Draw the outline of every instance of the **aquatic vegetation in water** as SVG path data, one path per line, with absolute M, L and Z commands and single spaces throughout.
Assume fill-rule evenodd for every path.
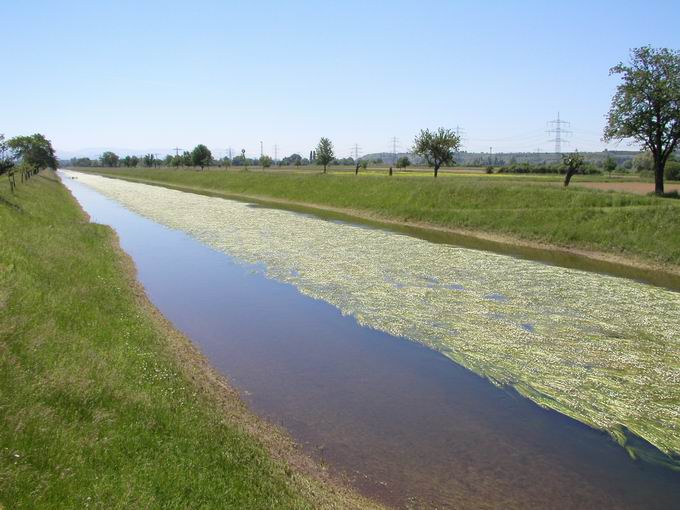
M 424 241 L 395 233 L 333 222 L 281 210 L 251 207 L 243 203 L 80 173 L 77 179 L 141 215 L 172 228 L 178 229 L 246 264 L 263 264 L 269 277 L 295 285 L 302 293 L 332 304 L 364 325 L 423 343 L 499 385 L 510 385 L 537 403 L 612 434 L 622 444 L 627 442 L 627 430 L 669 455 L 668 463 L 679 466 L 680 442 L 680 293 L 623 279 L 517 259 L 507 256 Z

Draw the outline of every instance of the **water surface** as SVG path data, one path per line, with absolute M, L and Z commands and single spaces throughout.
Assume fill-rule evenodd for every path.
M 464 508 L 672 508 L 680 504 L 680 476 L 670 471 L 630 460 L 625 451 L 603 434 L 556 413 L 542 409 L 511 391 L 504 391 L 424 346 L 358 324 L 354 317 L 343 315 L 335 307 L 302 294 L 295 287 L 265 277 L 265 265 L 246 265 L 195 240 L 185 234 L 145 219 L 77 182 L 64 179 L 93 220 L 115 227 L 124 249 L 134 258 L 141 280 L 154 304 L 180 329 L 189 335 L 214 364 L 239 387 L 256 411 L 282 425 L 313 454 L 335 469 L 348 473 L 359 488 L 390 503 Z M 480 297 L 492 306 L 503 305 L 506 294 L 489 292 Z M 518 322 L 518 329 L 532 334 L 533 322 Z M 462 292 L 466 286 L 445 281 L 451 292 Z M 443 282 L 424 281 L 425 290 Z

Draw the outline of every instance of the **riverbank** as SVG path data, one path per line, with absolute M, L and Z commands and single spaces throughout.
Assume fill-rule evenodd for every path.
M 88 170 L 104 175 L 226 197 L 265 201 L 290 206 L 304 206 L 366 219 L 476 237 L 496 243 L 563 252 L 631 267 L 680 274 L 680 233 L 674 226 L 680 218 L 680 201 L 615 192 L 606 192 L 578 187 L 564 189 L 527 177 L 452 175 L 442 179 L 409 176 L 388 178 L 381 176 L 279 174 L 236 171 L 198 171 L 162 169 L 99 169 Z
M 228 383 L 209 366 L 201 354 L 154 309 L 135 280 L 133 264 L 121 250 L 111 228 L 89 223 L 82 210 L 54 175 L 48 171 L 19 186 L 14 196 L 3 183 L 0 187 L 0 369 L 0 428 L 0 505 L 8 508 L 103 507 L 363 508 L 375 506 L 330 479 L 325 470 L 303 455 L 283 432 L 252 415 Z

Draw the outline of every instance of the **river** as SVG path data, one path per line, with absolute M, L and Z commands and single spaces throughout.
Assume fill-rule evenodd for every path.
M 95 222 L 112 225 L 138 268 L 138 276 L 153 303 L 200 347 L 213 364 L 227 375 L 256 412 L 286 428 L 309 453 L 348 477 L 361 491 L 394 505 L 491 508 L 672 508 L 680 505 L 680 475 L 664 468 L 634 460 L 606 434 L 565 416 L 614 432 L 632 430 L 664 449 L 678 440 L 677 365 L 680 298 L 676 292 L 635 281 L 422 240 L 393 232 L 232 201 L 76 173 L 62 173 L 63 180 Z

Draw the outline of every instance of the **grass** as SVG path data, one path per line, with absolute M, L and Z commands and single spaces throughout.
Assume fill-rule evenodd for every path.
M 234 393 L 210 370 L 182 336 L 167 326 L 136 288 L 130 263 L 118 248 L 115 236 L 110 228 L 89 223 L 73 198 L 50 172 L 19 186 L 16 196 L 0 185 L 0 425 L 0 508 L 149 508 L 275 508 L 364 507 L 370 504 L 325 483 L 322 476 L 303 474 L 290 466 L 299 461 L 283 434 L 252 416 Z
M 505 235 L 526 241 L 546 243 L 566 248 L 584 249 L 674 265 L 680 265 L 680 231 L 677 226 L 680 215 L 680 204 L 674 200 L 616 192 L 608 192 L 578 187 L 563 188 L 554 184 L 562 178 L 558 176 L 491 175 L 450 174 L 438 179 L 419 174 L 408 174 L 388 178 L 383 175 L 370 174 L 355 176 L 348 172 L 325 175 L 305 173 L 263 173 L 259 170 L 243 171 L 204 171 L 157 169 L 96 169 L 97 173 L 202 191 L 275 199 L 355 211 L 382 219 L 428 224 L 433 226 Z

